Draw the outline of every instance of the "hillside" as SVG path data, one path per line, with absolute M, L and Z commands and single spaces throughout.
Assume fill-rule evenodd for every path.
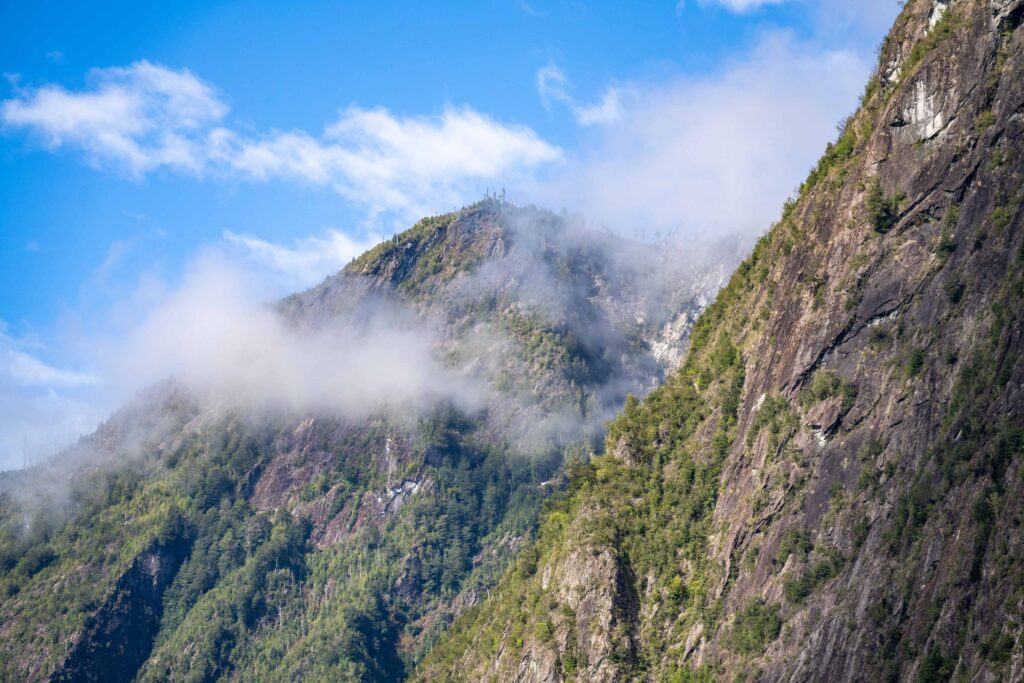
M 475 395 L 461 402 L 442 395 L 418 405 L 397 404 L 357 418 L 334 414 L 255 413 L 214 405 L 173 379 L 146 392 L 67 453 L 31 471 L 0 473 L 0 679 L 25 680 L 401 680 L 457 614 L 479 601 L 533 532 L 543 499 L 565 483 L 559 474 L 564 452 L 581 452 L 600 443 L 604 424 L 630 392 L 646 394 L 683 351 L 692 321 L 718 288 L 736 250 L 716 248 L 667 261 L 662 249 L 591 231 L 569 218 L 488 199 L 461 211 L 424 220 L 363 256 L 318 287 L 279 302 L 275 310 L 295 329 L 405 327 L 434 341 L 434 356 Z M 391 368 L 369 368 L 383 377 Z
M 1024 231 L 1021 224 L 1024 117 L 1024 3 L 1019 0 L 908 0 L 881 50 L 879 66 L 855 112 L 793 200 L 696 325 L 683 366 L 643 400 L 629 399 L 608 433 L 603 455 L 571 465 L 570 490 L 549 502 L 537 538 L 485 602 L 463 615 L 416 672 L 415 680 L 590 681 L 670 680 L 863 681 L 1021 680 L 1024 676 L 1021 611 L 1024 606 L 1024 469 L 1024 325 Z

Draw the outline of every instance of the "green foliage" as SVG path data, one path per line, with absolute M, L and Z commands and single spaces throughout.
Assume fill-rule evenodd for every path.
M 797 559 L 801 561 L 804 560 L 813 548 L 813 544 L 807 535 L 801 529 L 791 528 L 782 537 L 775 559 L 776 564 L 784 564 L 791 554 L 796 555 Z
M 834 372 L 825 370 L 819 370 L 813 376 L 810 382 L 801 393 L 801 402 L 806 406 L 816 402 L 826 400 L 837 396 L 841 397 L 841 411 L 844 415 L 852 408 L 856 401 L 858 393 L 857 385 L 849 380 L 842 378 Z
M 693 668 L 686 666 L 677 669 L 669 674 L 666 680 L 670 683 L 715 683 L 720 679 L 709 665 L 704 665 L 699 667 Z
M 945 657 L 939 646 L 933 646 L 922 660 L 919 666 L 916 681 L 920 683 L 939 683 L 950 680 L 956 665 L 956 659 Z
M 948 301 L 952 304 L 957 304 L 961 301 L 966 290 L 966 286 L 955 277 L 951 277 L 943 283 L 943 291 Z
M 933 250 L 937 257 L 944 261 L 948 259 L 956 249 L 956 242 L 953 235 L 953 231 L 959 219 L 959 208 L 953 205 L 947 214 L 938 240 Z
M 988 216 L 988 220 L 997 231 L 1002 231 L 1009 225 L 1015 212 L 1015 206 L 1007 205 L 1000 205 L 994 209 Z
M 553 477 L 557 459 L 524 460 L 502 449 L 477 447 L 467 436 L 475 424 L 454 411 L 442 410 L 422 423 L 417 447 L 433 462 L 421 472 L 435 486 L 430 495 L 412 496 L 384 528 L 352 526 L 365 492 L 385 485 L 375 459 L 397 427 L 373 419 L 359 428 L 340 428 L 325 421 L 307 435 L 316 451 L 336 453 L 304 486 L 297 486 L 293 503 L 322 505 L 336 516 L 348 505 L 348 537 L 323 550 L 307 543 L 310 525 L 282 508 L 274 514 L 253 509 L 240 493 L 275 453 L 276 428 L 243 428 L 230 419 L 183 439 L 178 447 L 163 454 L 163 464 L 143 460 L 125 469 L 99 470 L 73 487 L 71 515 L 44 514 L 23 534 L 21 508 L 0 495 L 0 595 L 31 594 L 33 599 L 0 604 L 5 620 L 14 625 L 0 641 L 0 647 L 52 653 L 54 666 L 65 652 L 60 642 L 70 642 L 140 551 L 190 538 L 191 551 L 164 592 L 154 650 L 138 680 L 204 680 L 234 676 L 244 680 L 391 680 L 434 643 L 447 624 L 443 617 L 421 638 L 420 649 L 400 652 L 399 643 L 408 625 L 446 603 L 462 588 L 483 591 L 499 578 L 515 554 L 501 539 L 528 536 L 548 490 L 537 484 Z M 419 592 L 414 601 L 392 593 L 399 575 Z M 0 657 L 0 678 L 10 677 L 18 659 Z
M 472 650 L 474 658 L 493 658 L 502 646 L 522 647 L 528 638 L 544 633 L 545 611 L 524 613 L 524 605 L 543 604 L 539 566 L 547 567 L 572 548 L 586 548 L 586 552 L 611 554 L 626 573 L 636 576 L 657 575 L 666 614 L 681 614 L 688 621 L 711 615 L 716 610 L 707 592 L 710 573 L 707 544 L 717 497 L 722 463 L 736 437 L 736 425 L 745 377 L 745 362 L 737 344 L 725 334 L 704 334 L 698 328 L 687 362 L 675 375 L 641 401 L 628 397 L 622 414 L 608 425 L 605 453 L 588 462 L 572 462 L 569 490 L 548 506 L 535 547 L 523 551 L 516 571 L 506 576 L 485 605 L 456 622 L 442 643 L 431 652 L 419 671 L 424 678 L 456 678 L 465 675 L 461 654 Z M 648 640 L 640 654 L 623 650 L 624 636 L 615 636 L 617 657 L 624 661 L 655 656 L 667 646 L 668 631 Z M 709 453 L 695 454 L 688 444 L 701 427 L 711 429 L 713 445 Z M 756 277 L 756 270 L 747 269 L 733 279 L 725 294 L 742 291 L 744 278 Z M 637 467 L 613 455 L 622 443 L 630 451 L 630 462 L 650 463 Z M 587 509 L 585 526 L 572 523 Z M 587 666 L 574 655 L 576 670 Z M 680 563 L 686 561 L 688 569 L 684 574 Z M 714 306 L 705 315 L 715 316 Z
M 973 127 L 976 134 L 980 135 L 993 126 L 996 122 L 996 116 L 992 111 L 988 110 L 980 113 L 975 119 L 973 123 Z
M 866 540 L 869 534 L 871 526 L 870 523 L 866 517 L 863 516 L 858 518 L 854 525 L 852 532 L 852 540 L 855 549 L 859 549 Z
M 904 366 L 904 375 L 909 379 L 914 378 L 921 374 L 925 364 L 925 353 L 924 349 L 918 347 L 911 350 L 906 359 Z
M 801 605 L 807 597 L 819 587 L 836 576 L 841 572 L 845 559 L 836 548 L 826 548 L 821 553 L 821 557 L 812 563 L 811 567 L 801 573 L 798 577 L 789 579 L 784 584 L 784 594 L 788 602 Z
M 778 605 L 771 605 L 755 600 L 747 604 L 744 609 L 737 613 L 728 641 L 729 647 L 740 654 L 749 655 L 758 655 L 764 652 L 767 646 L 777 638 L 781 630 L 782 620 L 779 614 L 780 610 Z
M 882 189 L 879 178 L 875 176 L 868 184 L 867 188 L 866 203 L 869 221 L 876 233 L 883 234 L 889 232 L 895 225 L 898 220 L 900 204 L 902 200 L 902 195 L 886 196 Z
M 801 188 L 802 192 L 818 184 L 822 179 L 827 178 L 834 169 L 843 167 L 855 154 L 857 142 L 857 136 L 852 125 L 848 123 L 842 127 L 840 138 L 834 143 L 828 143 L 826 150 L 816 166 L 811 172 Z
M 1011 633 L 1002 633 L 1002 624 L 997 624 L 991 633 L 979 643 L 979 651 L 986 660 L 995 664 L 1001 664 L 1009 661 L 1017 639 Z
M 762 430 L 768 428 L 770 435 L 770 443 L 773 448 L 778 448 L 783 438 L 787 436 L 796 428 L 797 420 L 788 400 L 780 395 L 766 397 L 761 407 L 757 413 L 747 434 L 746 442 L 747 446 L 751 447 Z
M 912 73 L 919 64 L 923 61 L 926 56 L 954 35 L 958 30 L 967 24 L 960 7 L 954 6 L 947 9 L 935 26 L 931 27 L 926 35 L 913 46 L 902 71 L 904 75 Z
M 892 338 L 890 331 L 884 326 L 880 325 L 876 325 L 871 327 L 869 338 L 869 342 L 872 347 L 879 348 L 888 344 Z

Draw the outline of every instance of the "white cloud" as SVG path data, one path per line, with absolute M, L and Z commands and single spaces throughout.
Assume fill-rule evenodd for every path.
M 97 384 L 99 380 L 93 374 L 61 369 L 48 364 L 31 353 L 27 344 L 7 334 L 0 323 L 0 376 L 5 384 L 26 387 L 74 387 Z
M 96 390 L 101 380 L 96 374 L 59 368 L 41 359 L 34 345 L 10 335 L 0 320 L 0 470 L 17 467 L 40 460 L 66 445 L 80 434 L 95 427 L 102 415 L 102 410 L 75 397 L 78 392 Z
M 99 421 L 144 389 L 172 377 L 212 410 L 228 410 L 257 415 L 266 412 L 359 419 L 381 409 L 396 408 L 401 415 L 413 416 L 443 400 L 469 408 L 479 407 L 485 398 L 484 390 L 460 372 L 448 368 L 437 354 L 438 338 L 433 328 L 410 311 L 376 302 L 354 321 L 323 321 L 317 325 L 294 326 L 266 304 L 268 288 L 265 275 L 212 249 L 189 265 L 179 286 L 151 282 L 151 275 L 139 279 L 138 289 L 112 305 L 101 320 L 63 329 L 64 345 L 80 356 L 90 372 L 69 371 L 46 363 L 33 354 L 31 345 L 0 330 L 0 470 L 20 466 L 26 440 L 31 459 L 38 462 L 96 427 Z M 300 252 L 319 240 L 340 253 L 344 240 L 331 247 L 334 233 L 297 242 L 294 252 L 257 240 L 250 242 L 269 263 L 294 270 L 310 266 Z
M 371 320 L 299 330 L 290 325 L 271 309 L 253 301 L 250 275 L 216 254 L 206 254 L 190 270 L 182 286 L 155 307 L 139 326 L 106 349 L 108 373 L 115 385 L 143 387 L 172 375 L 212 406 L 247 411 L 290 411 L 358 418 L 387 406 L 400 406 L 407 411 L 429 406 L 441 398 L 470 403 L 476 396 L 470 387 L 442 366 L 434 355 L 434 337 L 423 324 L 399 311 L 378 306 Z
M 707 76 L 651 85 L 634 84 L 620 121 L 600 128 L 577 157 L 561 167 L 551 182 L 537 191 L 538 202 L 580 210 L 593 219 L 628 233 L 637 229 L 716 234 L 734 232 L 753 234 L 767 226 L 834 136 L 836 122 L 855 108 L 856 98 L 870 69 L 868 61 L 852 52 L 820 50 L 796 42 L 787 34 L 771 33 L 745 57 Z
M 603 125 L 612 123 L 618 120 L 622 114 L 622 91 L 616 88 L 608 88 L 601 100 L 591 105 L 579 105 L 573 109 L 577 120 L 582 125 Z
M 438 117 L 396 117 L 386 110 L 349 107 L 318 139 L 303 132 L 274 132 L 257 141 L 226 136 L 219 140 L 220 153 L 234 170 L 258 179 L 292 178 L 318 185 L 329 185 L 353 203 L 365 207 L 371 217 L 383 213 L 398 213 L 404 220 L 459 205 L 480 192 L 479 181 L 512 180 L 538 166 L 559 160 L 561 151 L 541 139 L 530 128 L 505 124 L 469 108 L 447 107 Z
M 83 150 L 92 164 L 112 164 L 135 176 L 163 167 L 199 175 L 240 177 L 258 181 L 284 179 L 333 188 L 351 202 L 366 209 L 370 217 L 389 212 L 402 222 L 460 204 L 481 193 L 486 183 L 526 176 L 535 168 L 558 160 L 562 152 L 525 126 L 506 124 L 468 107 L 446 107 L 440 115 L 428 117 L 398 117 L 383 109 L 346 108 L 320 135 L 300 130 L 272 131 L 256 136 L 244 135 L 223 124 L 229 109 L 212 87 L 186 70 L 175 70 L 142 61 L 127 67 L 92 70 L 87 88 L 74 91 L 55 85 L 17 90 L 15 97 L 0 103 L 0 117 L 8 127 L 27 129 L 39 135 L 48 148 L 73 147 Z
M 549 108 L 555 103 L 567 106 L 578 123 L 585 126 L 610 124 L 619 119 L 622 112 L 622 102 L 624 91 L 616 87 L 608 87 L 601 99 L 591 104 L 580 103 L 570 93 L 570 84 L 564 71 L 554 63 L 549 63 L 537 71 L 536 78 L 536 85 L 538 93 L 545 107 Z
M 568 83 L 566 75 L 562 69 L 555 64 L 550 63 L 538 70 L 536 77 L 537 90 L 545 106 L 549 107 L 554 103 L 563 103 L 572 102 L 567 90 Z
M 325 277 L 338 271 L 350 261 L 383 239 L 375 235 L 365 240 L 357 240 L 337 230 L 329 230 L 321 235 L 309 236 L 294 240 L 293 246 L 280 245 L 252 236 L 225 231 L 223 236 L 228 241 L 242 248 L 248 257 L 260 265 L 284 277 L 287 283 L 294 288 L 304 288 L 315 284 Z
M 28 128 L 41 135 L 48 146 L 54 149 L 66 145 L 82 148 L 94 163 L 115 162 L 136 176 L 164 165 L 194 171 L 201 171 L 203 150 L 201 130 L 227 114 L 227 108 L 216 96 L 212 88 L 186 70 L 176 71 L 142 61 L 125 68 L 94 69 L 89 75 L 90 88 L 76 92 L 54 85 L 19 92 L 17 96 L 2 103 L 0 114 L 7 125 Z
M 893 22 L 904 3 L 900 0 L 861 0 L 853 4 L 847 0 L 816 0 L 817 8 L 814 19 L 816 29 L 822 42 L 833 42 L 837 39 L 857 41 L 863 43 L 869 48 L 876 46 Z
M 107 406 L 100 407 L 90 400 L 82 400 L 64 391 L 45 389 L 33 391 L 0 383 L 0 471 L 20 468 L 26 464 L 39 463 L 75 441 L 80 435 L 94 430 L 107 413 Z

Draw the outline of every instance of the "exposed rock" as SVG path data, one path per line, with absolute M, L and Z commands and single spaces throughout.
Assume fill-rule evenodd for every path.
M 1024 536 L 1019 532 L 1024 514 L 1024 192 L 1024 3 L 1020 0 L 909 0 L 882 49 L 877 76 L 843 133 L 849 155 L 831 152 L 697 327 L 701 341 L 666 385 L 612 424 L 606 455 L 580 475 L 569 501 L 540 529 L 535 572 L 513 580 L 454 631 L 459 637 L 439 646 L 418 671 L 419 679 L 578 680 L 691 680 L 836 681 L 891 680 L 1024 680 Z M 599 658 L 626 641 L 611 670 L 572 668 L 556 658 L 584 623 L 560 618 L 562 605 L 572 601 L 590 614 L 577 645 Z M 504 640 L 496 650 L 479 637 L 515 613 L 514 605 L 540 606 L 522 618 L 522 646 Z M 807 402 L 805 391 L 821 371 L 840 379 L 834 395 Z M 634 627 L 619 629 L 617 595 L 638 595 Z M 530 662 L 532 675 L 494 662 Z M 603 591 L 585 583 L 594 573 L 603 576 Z

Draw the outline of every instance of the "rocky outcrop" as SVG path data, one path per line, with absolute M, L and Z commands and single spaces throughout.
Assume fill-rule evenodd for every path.
M 1020 612 L 1024 605 L 1024 311 L 1024 36 L 1021 0 L 909 0 L 882 48 L 879 67 L 858 110 L 793 201 L 694 329 L 692 347 L 679 372 L 642 403 L 631 403 L 611 427 L 604 455 L 577 469 L 572 494 L 542 525 L 533 567 L 522 567 L 476 612 L 462 621 L 417 672 L 422 680 L 587 680 L 599 674 L 568 658 L 573 622 L 558 616 L 571 601 L 575 578 L 606 569 L 612 556 L 638 599 L 631 646 L 615 656 L 615 680 L 859 681 L 864 680 L 1020 680 L 1024 674 Z M 589 639 L 603 653 L 622 641 L 613 600 L 594 602 Z M 522 644 L 488 640 L 498 623 L 514 619 Z M 526 670 L 496 667 L 495 662 L 535 662 Z
M 55 682 L 79 682 L 94 681 L 108 683 L 133 681 L 139 668 L 149 655 L 159 628 L 163 611 L 162 596 L 189 552 L 189 539 L 185 536 L 177 536 L 138 555 L 127 570 L 118 580 L 111 595 L 88 621 L 79 638 L 61 666 L 49 679 Z

